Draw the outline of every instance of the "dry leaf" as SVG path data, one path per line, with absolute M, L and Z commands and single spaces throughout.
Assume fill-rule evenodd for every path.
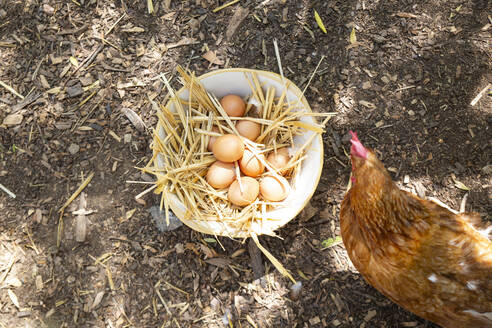
M 320 28 L 326 35 L 327 31 L 323 23 L 321 18 L 317 12 L 318 11 L 314 10 L 314 14 L 315 20 L 317 24 Z
M 213 51 L 209 50 L 209 51 L 205 53 L 202 57 L 208 61 L 213 64 L 219 65 L 223 65 L 225 63 L 217 57 L 216 52 L 217 51 Z
M 217 257 L 218 254 L 212 249 L 209 247 L 203 244 L 199 244 L 202 251 L 208 258 L 213 258 Z
M 462 190 L 469 191 L 470 189 L 465 185 L 461 182 L 457 180 L 455 180 L 455 186 L 460 189 Z
M 20 308 L 20 305 L 17 297 L 13 291 L 9 289 L 7 290 L 9 291 L 7 291 L 10 298 L 13 304 L 18 308 Z
M 75 67 L 77 68 L 79 65 L 78 60 L 74 57 L 71 56 L 69 59 L 70 63 Z
M 355 44 L 357 42 L 356 31 L 355 33 L 355 28 L 352 28 L 352 30 L 350 34 L 349 40 L 351 44 Z
M 125 219 L 127 220 L 131 218 L 135 212 L 136 210 L 136 208 L 133 209 L 128 211 L 127 211 L 125 215 Z
M 47 90 L 47 93 L 50 94 L 56 94 L 60 93 L 61 89 L 61 87 L 55 87 L 49 90 Z
M 23 115 L 21 114 L 10 114 L 6 116 L 3 122 L 4 125 L 11 126 L 17 125 L 21 123 L 23 119 Z
M 221 268 L 225 268 L 232 262 L 230 259 L 224 258 L 212 258 L 204 261 L 210 264 Z
M 471 190 L 468 187 L 458 180 L 457 180 L 455 175 L 453 174 L 451 174 L 451 177 L 454 182 L 456 188 L 457 187 L 459 189 L 467 191 Z
M 10 277 L 5 280 L 5 284 L 9 286 L 16 287 L 20 287 L 22 286 L 22 282 L 16 277 Z

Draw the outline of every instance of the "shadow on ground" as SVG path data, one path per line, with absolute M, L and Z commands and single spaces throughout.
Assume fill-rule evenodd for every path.
M 17 309 L 8 293 L 0 293 L 0 309 L 5 325 L 15 327 L 27 322 L 54 327 L 123 326 L 131 322 L 136 327 L 172 326 L 199 327 L 218 327 L 226 310 L 230 309 L 234 323 L 246 324 L 247 315 L 261 326 L 286 326 L 399 327 L 405 322 L 419 327 L 432 326 L 388 301 L 371 287 L 353 270 L 341 245 L 321 251 L 322 240 L 339 235 L 338 212 L 349 175 L 346 136 L 349 129 L 357 130 L 362 140 L 377 150 L 398 181 L 407 174 L 412 182 L 421 182 L 429 194 L 457 208 L 465 192 L 455 188 L 451 173 L 471 189 L 467 208 L 486 215 L 492 213 L 487 177 L 480 170 L 490 163 L 491 99 L 487 94 L 474 107 L 468 104 L 491 79 L 489 42 L 483 29 L 491 5 L 486 1 L 440 1 L 366 2 L 308 1 L 284 4 L 280 1 L 249 1 L 239 4 L 249 9 L 249 14 L 229 41 L 224 36 L 236 6 L 213 13 L 215 1 L 173 2 L 167 11 L 159 3 L 156 16 L 147 15 L 145 1 L 122 2 L 88 1 L 81 7 L 52 0 L 42 4 L 0 1 L 9 24 L 0 26 L 0 58 L 7 64 L 0 69 L 0 78 L 25 96 L 31 91 L 47 92 L 39 76 L 44 76 L 50 88 L 76 85 L 82 76 L 101 81 L 101 90 L 81 108 L 80 104 L 91 92 L 72 98 L 50 94 L 23 108 L 24 122 L 15 128 L 0 128 L 0 181 L 18 194 L 15 201 L 0 193 L 2 264 L 3 273 L 14 253 L 16 259 L 5 281 L 16 275 L 23 284 L 19 287 L 4 284 L 18 296 L 21 309 Z M 177 64 L 190 67 L 199 74 L 214 68 L 201 57 L 206 49 L 214 50 L 228 65 L 278 71 L 272 39 L 278 39 L 285 75 L 303 88 L 323 55 L 325 57 L 305 94 L 314 110 L 339 113 L 330 123 L 325 134 L 325 170 L 311 204 L 314 215 L 307 219 L 305 213 L 278 232 L 282 239 L 262 238 L 262 242 L 305 286 L 298 302 L 286 298 L 289 284 L 267 262 L 266 287 L 255 284 L 247 251 L 231 259 L 244 245 L 221 237 L 225 251 L 217 244 L 204 242 L 203 236 L 184 227 L 165 234 L 158 233 L 146 209 L 157 201 L 149 195 L 144 207 L 132 198 L 144 189 L 125 182 L 143 178 L 133 167 L 142 166 L 150 157 L 149 134 L 138 132 L 118 109 L 123 106 L 134 108 L 149 127 L 155 125 L 155 112 L 148 98 L 163 102 L 166 88 L 154 78 L 159 72 L 172 72 Z M 81 244 L 74 242 L 74 215 L 67 211 L 60 249 L 56 245 L 59 209 L 91 170 L 96 174 L 85 191 L 91 213 L 88 240 Z M 80 72 L 72 67 L 62 76 L 71 55 L 81 62 L 99 46 L 90 38 L 108 29 L 127 12 L 110 36 L 102 57 Z M 4 89 L 0 90 L 0 122 L 18 100 Z M 136 77 L 146 82 L 146 88 L 132 88 L 123 95 L 116 85 Z M 206 262 L 210 249 L 231 262 L 223 268 Z M 328 33 L 322 34 L 312 16 L 314 8 L 321 16 Z M 68 34 L 57 33 L 86 25 L 87 29 Z M 195 39 L 187 45 L 168 48 L 181 40 Z M 122 31 L 136 26 L 145 30 L 136 34 Z M 355 29 L 357 44 L 349 43 L 351 29 Z M 67 150 L 74 143 L 80 148 L 74 155 Z M 62 63 L 54 64 L 51 56 L 64 58 Z M 119 143 L 110 131 L 122 139 Z M 131 141 L 123 140 L 129 133 Z

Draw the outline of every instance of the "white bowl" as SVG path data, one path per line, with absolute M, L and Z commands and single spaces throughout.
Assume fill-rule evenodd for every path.
M 319 182 L 323 164 L 323 147 L 321 135 L 318 134 L 306 149 L 307 155 L 301 164 L 301 168 L 291 183 L 292 189 L 287 199 L 282 202 L 282 207 L 273 209 L 267 212 L 268 219 L 254 220 L 250 230 L 258 234 L 275 235 L 274 231 L 292 220 L 305 206 L 312 196 Z M 198 78 L 207 91 L 219 98 L 231 93 L 244 97 L 251 95 L 251 89 L 248 80 L 252 81 L 251 74 L 255 73 L 264 90 L 273 85 L 276 90 L 276 97 L 279 97 L 284 89 L 281 76 L 271 72 L 239 68 L 218 70 L 207 73 Z M 175 194 L 169 194 L 169 206 L 177 217 L 185 224 L 195 230 L 208 234 L 221 235 L 236 238 L 250 237 L 249 231 L 244 231 L 226 222 L 186 219 L 185 214 L 187 210 L 184 205 Z M 287 101 L 296 101 L 300 100 L 298 109 L 311 111 L 310 106 L 299 88 L 285 78 L 285 83 L 289 86 L 287 92 Z M 294 145 L 302 146 L 315 132 L 307 131 L 302 135 L 294 136 Z M 189 93 L 187 89 L 181 88 L 176 95 L 183 99 L 188 99 Z M 316 123 L 313 117 L 307 116 L 300 119 L 308 123 Z M 164 161 L 157 155 L 157 167 L 164 167 Z M 165 138 L 164 128 L 160 127 L 158 132 L 161 139 Z M 174 105 L 172 101 L 167 105 L 169 109 L 175 111 Z

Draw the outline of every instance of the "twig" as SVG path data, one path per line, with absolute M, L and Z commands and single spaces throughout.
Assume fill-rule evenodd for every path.
M 6 269 L 5 270 L 2 276 L 1 278 L 0 276 L 0 284 L 4 281 L 11 269 L 16 260 L 16 259 L 15 255 L 12 255 Z
M 79 28 L 74 29 L 70 29 L 62 31 L 57 33 L 57 35 L 64 35 L 77 34 L 83 32 L 88 29 L 89 26 L 86 24 L 85 24 Z
M 466 193 L 463 198 L 460 205 L 460 209 L 459 211 L 460 213 L 464 213 L 465 212 L 466 204 L 468 196 L 468 193 Z
M 12 93 L 16 96 L 20 98 L 21 99 L 25 99 L 23 98 L 25 97 L 20 94 L 14 89 L 8 85 L 1 81 L 0 82 L 0 86 L 4 87 L 6 89 Z
M 106 36 L 110 34 L 114 28 L 126 15 L 126 13 L 124 13 L 110 28 L 104 35 Z
M 231 1 L 213 9 L 212 11 L 215 13 L 221 10 L 238 2 L 240 1 L 238 0 L 233 0 Z
M 16 195 L 8 189 L 3 185 L 0 182 L 0 189 L 1 189 L 11 197 L 14 198 L 16 198 Z
M 470 103 L 471 106 L 475 106 L 478 102 L 483 96 L 492 85 L 492 84 L 488 83 L 486 87 L 479 92 L 478 94 Z
M 94 172 L 91 172 L 89 175 L 79 187 L 65 203 L 60 209 L 59 212 L 63 212 L 66 207 L 76 198 L 85 187 L 89 184 L 92 179 L 94 175 Z
M 23 100 L 16 104 L 17 105 L 12 106 L 12 113 L 14 113 L 20 110 L 34 102 L 39 98 L 40 98 L 42 94 L 37 92 L 32 92 L 24 98 L 23 99 Z
M 31 81 L 34 81 L 35 80 L 37 75 L 40 68 L 40 67 L 44 61 L 44 58 L 42 58 L 39 63 L 38 63 L 34 72 L 31 78 Z

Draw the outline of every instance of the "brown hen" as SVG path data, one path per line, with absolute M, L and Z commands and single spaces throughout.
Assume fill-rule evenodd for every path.
M 408 192 L 399 189 L 393 181 L 385 168 L 372 151 L 363 146 L 355 133 L 351 132 L 352 186 L 345 196 L 341 207 L 340 218 L 342 238 L 351 261 L 367 282 L 393 301 L 413 313 L 447 328 L 479 328 L 492 327 L 492 243 L 489 237 L 490 228 L 481 230 L 473 224 L 480 223 L 480 218 L 477 214 L 467 213 L 456 214 L 430 201 L 419 198 Z

